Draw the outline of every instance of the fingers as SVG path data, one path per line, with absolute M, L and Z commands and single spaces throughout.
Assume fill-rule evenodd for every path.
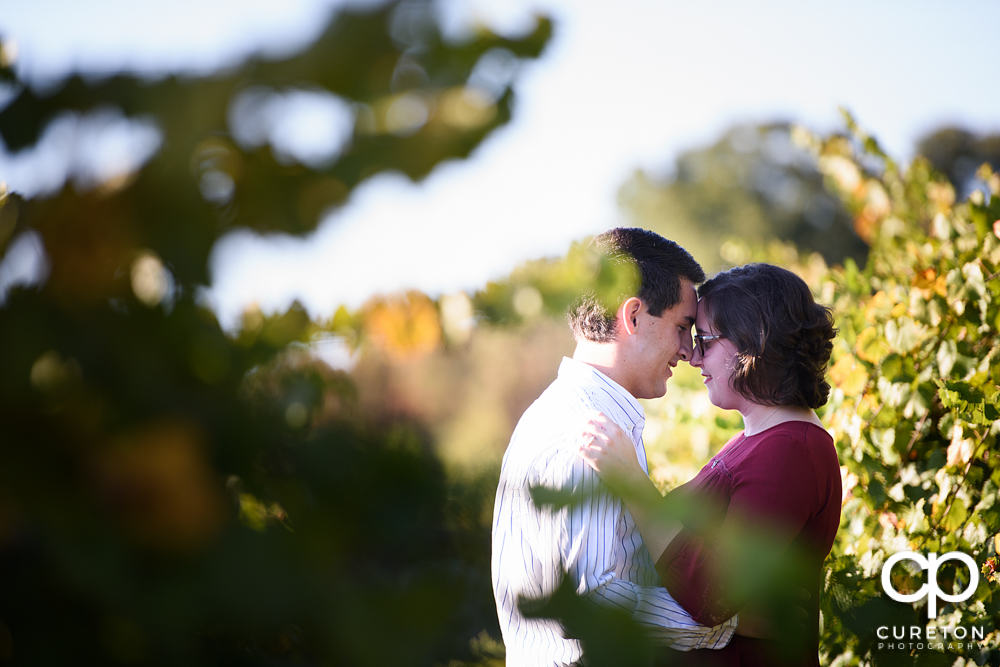
M 586 450 L 592 458 L 600 454 L 613 452 L 616 448 L 614 440 L 615 433 L 612 429 L 618 426 L 600 411 L 590 411 L 588 418 L 581 428 L 579 440 L 579 447 L 581 451 Z
M 628 435 L 622 427 L 604 414 L 596 411 L 591 413 L 586 423 L 586 428 L 591 432 L 595 434 L 600 434 L 606 437 L 609 441 L 616 440 L 624 441 L 629 439 Z
M 607 428 L 603 423 L 591 420 L 583 425 L 581 432 L 584 438 L 590 440 L 596 440 L 609 441 L 611 438 L 611 434 Z
M 607 438 L 611 437 L 612 433 L 610 425 L 612 423 L 605 420 L 599 420 L 595 418 L 591 418 L 586 423 L 584 427 L 584 431 L 595 436 L 602 436 Z
M 613 423 L 610 418 L 600 411 L 594 410 L 588 412 L 587 423 L 597 429 L 603 430 L 611 424 Z
M 601 434 L 597 434 L 584 430 L 579 440 L 579 449 L 588 451 L 594 454 L 607 450 L 607 437 Z
M 597 460 L 594 458 L 593 453 L 586 445 L 581 445 L 576 454 L 589 466 L 596 472 L 600 472 Z

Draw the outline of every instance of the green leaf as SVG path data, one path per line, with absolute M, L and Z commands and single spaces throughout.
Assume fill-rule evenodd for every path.
M 929 527 L 926 518 L 926 514 L 924 510 L 925 500 L 922 498 L 914 503 L 910 503 L 907 509 L 901 513 L 900 518 L 905 522 L 906 526 L 907 532 L 912 533 L 918 531 L 925 530 Z
M 878 479 L 872 479 L 868 486 L 868 491 L 872 501 L 872 507 L 875 509 L 882 507 L 888 498 L 883 484 Z
M 896 380 L 901 374 L 903 367 L 903 361 L 901 356 L 897 354 L 891 354 L 883 360 L 880 370 L 881 377 L 885 378 L 891 381 Z
M 968 293 L 974 292 L 981 296 L 986 295 L 985 279 L 979 261 L 966 263 L 962 268 L 962 274 L 964 278 L 964 285 Z
M 938 368 L 941 376 L 946 377 L 950 374 L 958 357 L 957 343 L 953 340 L 944 340 L 938 349 L 937 356 Z
M 893 320 L 889 320 L 885 326 L 886 340 L 894 351 L 904 354 L 914 349 L 920 342 L 925 333 L 925 328 L 906 316 Z
M 965 381 L 945 380 L 936 380 L 939 390 L 938 394 L 943 406 L 952 409 L 974 424 L 986 426 L 991 425 L 1000 418 L 1000 409 L 998 409 L 998 394 L 993 392 L 989 395 Z
M 968 516 L 968 511 L 961 499 L 955 498 L 947 516 L 944 517 L 940 527 L 949 532 L 954 531 L 961 527 Z

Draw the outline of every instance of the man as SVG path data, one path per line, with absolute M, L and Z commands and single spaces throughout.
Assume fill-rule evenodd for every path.
M 571 309 L 570 321 L 577 344 L 572 360 L 564 357 L 557 378 L 521 417 L 505 453 L 494 511 L 492 567 L 494 591 L 509 667 L 569 665 L 582 659 L 580 641 L 566 636 L 558 621 L 524 617 L 518 604 L 520 598 L 537 599 L 552 594 L 565 572 L 578 594 L 597 604 L 624 610 L 659 644 L 682 650 L 725 647 L 736 628 L 735 617 L 712 629 L 698 625 L 662 587 L 652 560 L 628 511 L 577 454 L 583 422 L 598 409 L 632 435 L 640 463 L 645 467 L 646 457 L 641 437 L 644 423 L 643 409 L 636 399 L 662 397 L 675 364 L 692 356 L 691 332 L 697 312 L 696 284 L 705 280 L 704 272 L 690 254 L 675 243 L 647 230 L 619 227 L 596 237 L 595 244 L 609 260 L 637 273 L 638 286 L 620 298 L 613 313 L 595 298 L 584 298 Z M 539 507 L 530 498 L 533 486 L 572 492 L 575 502 L 558 509 Z

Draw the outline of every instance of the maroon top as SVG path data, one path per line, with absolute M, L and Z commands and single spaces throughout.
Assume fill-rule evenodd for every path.
M 823 563 L 831 548 L 839 525 L 842 495 L 839 462 L 831 436 L 811 422 L 783 422 L 749 438 L 739 432 L 691 481 L 667 495 L 673 502 L 694 499 L 699 516 L 684 519 L 684 528 L 660 558 L 656 566 L 669 592 L 698 622 L 711 627 L 733 616 L 750 598 L 734 598 L 733 574 L 763 579 L 762 572 L 753 568 L 762 560 L 752 562 L 755 537 L 779 551 L 784 559 L 775 579 L 783 584 L 807 588 L 811 598 L 803 604 L 809 614 L 805 633 L 788 631 L 790 643 L 749 639 L 736 635 L 725 649 L 670 652 L 671 665 L 737 665 L 741 666 L 818 665 L 819 594 Z M 727 556 L 718 536 L 737 532 L 747 549 Z

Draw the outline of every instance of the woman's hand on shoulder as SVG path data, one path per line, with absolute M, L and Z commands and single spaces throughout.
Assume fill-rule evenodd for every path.
M 596 471 L 603 482 L 613 491 L 621 495 L 634 484 L 647 479 L 639 463 L 634 443 L 621 427 L 601 412 L 595 412 L 584 424 L 581 431 L 581 442 L 578 454 L 588 465 Z

